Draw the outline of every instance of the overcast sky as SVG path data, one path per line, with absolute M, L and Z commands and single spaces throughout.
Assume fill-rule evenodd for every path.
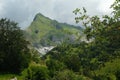
M 58 20 L 60 22 L 65 22 L 71 24 L 75 24 L 74 17 L 75 17 L 73 13 L 71 12 L 77 8 L 80 8 L 85 7 L 90 15 L 97 15 L 108 14 L 112 11 L 109 9 L 110 5 L 115 1 L 113 0 L 0 0 L 0 18 L 8 18 L 15 21 L 19 23 L 19 26 L 23 28 L 28 27 L 36 14 L 40 12 L 41 13 L 46 16 L 52 19 Z

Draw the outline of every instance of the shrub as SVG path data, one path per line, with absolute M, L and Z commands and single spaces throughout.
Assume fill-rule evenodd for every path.
M 28 70 L 28 75 L 27 73 L 26 79 L 29 80 L 29 79 L 32 80 L 49 80 L 49 76 L 48 73 L 49 73 L 48 69 L 44 66 L 31 66 Z

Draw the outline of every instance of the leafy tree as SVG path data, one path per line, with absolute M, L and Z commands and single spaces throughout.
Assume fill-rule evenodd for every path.
M 109 50 L 112 54 L 114 51 L 114 50 L 119 48 L 120 44 L 120 33 L 119 29 L 120 23 L 120 8 L 119 10 L 120 6 L 119 3 L 120 1 L 118 0 L 116 0 L 112 6 L 110 7 L 113 8 L 114 12 L 113 10 L 113 16 L 111 17 L 107 15 L 103 15 L 101 20 L 98 16 L 92 16 L 92 17 L 88 15 L 87 14 L 85 8 L 83 8 L 83 12 L 79 9 L 78 8 L 74 11 L 73 12 L 77 15 L 79 12 L 80 14 L 81 15 L 75 18 L 75 19 L 78 24 L 79 21 L 83 21 L 82 22 L 85 27 L 84 33 L 86 34 L 86 38 L 89 40 L 91 40 L 92 44 L 93 44 L 100 47 L 102 49 Z
M 55 75 L 52 80 L 88 80 L 83 77 L 79 75 L 77 75 L 73 72 L 69 70 L 63 70 L 65 71 L 57 72 L 59 73 Z
M 69 54 L 64 57 L 64 61 L 63 61 L 66 65 L 68 69 L 75 71 L 73 72 L 78 72 L 80 69 L 81 64 L 80 63 L 80 58 L 77 53 L 72 52 L 74 53 L 70 54 Z
M 31 56 L 29 52 L 28 43 L 23 36 L 22 30 L 20 30 L 20 28 L 16 25 L 18 24 L 14 22 L 6 19 L 1 19 L 0 22 L 0 72 L 9 72 L 18 73 L 24 69 L 24 68 L 28 67 L 30 60 L 30 56 Z
M 63 70 L 67 67 L 61 62 L 53 59 L 50 59 L 46 61 L 46 64 L 50 73 L 49 75 L 52 77 L 58 72 Z
M 119 30 L 120 26 L 120 0 L 116 0 L 112 6 L 110 7 L 113 8 L 112 16 L 104 15 L 102 16 L 102 20 L 100 17 L 96 16 L 91 16 L 87 15 L 87 12 L 84 7 L 82 10 L 77 8 L 77 9 L 72 12 L 76 14 L 74 15 L 79 15 L 79 16 L 75 18 L 76 22 L 77 23 L 82 22 L 84 26 L 85 27 L 84 32 L 86 36 L 86 40 L 89 41 L 87 47 L 82 50 L 86 50 L 82 52 L 87 56 L 89 57 L 87 57 L 81 56 L 81 52 L 80 54 L 81 58 L 84 58 L 80 61 L 82 62 L 82 60 L 87 60 L 85 61 L 84 62 L 88 61 L 87 62 L 87 64 L 83 64 L 85 71 L 88 68 L 93 71 L 100 68 L 102 63 L 102 67 L 104 64 L 104 63 L 118 57 L 120 57 L 119 48 L 120 50 L 120 28 Z M 86 66 L 89 65 L 88 67 Z
M 67 75 L 72 72 L 67 71 L 63 71 L 65 70 L 64 68 L 61 72 L 61 67 L 58 67 L 60 63 L 63 63 L 66 67 L 68 69 L 72 71 L 77 74 L 78 73 L 81 75 L 83 75 L 96 80 L 107 80 L 112 79 L 110 76 L 106 75 L 99 75 L 96 71 L 96 70 L 100 70 L 101 68 L 106 66 L 106 62 L 111 62 L 116 58 L 120 58 L 120 30 L 120 25 L 119 4 L 119 0 L 116 0 L 112 7 L 114 11 L 112 16 L 104 15 L 101 18 L 97 16 L 91 16 L 87 15 L 87 12 L 84 7 L 83 10 L 77 8 L 74 12 L 76 15 L 80 14 L 79 16 L 75 18 L 77 23 L 80 21 L 82 21 L 85 27 L 83 31 L 84 31 L 86 37 L 86 41 L 82 41 L 78 43 L 79 42 L 73 44 L 67 43 L 63 43 L 60 45 L 59 45 L 46 54 L 45 56 L 50 58 L 46 64 L 51 73 L 54 72 L 52 76 L 55 80 L 63 79 L 64 80 L 70 80 L 69 78 L 77 80 L 78 79 L 73 78 L 73 75 Z M 118 70 L 115 74 L 116 78 L 119 78 L 119 73 Z
M 27 80 L 49 80 L 49 77 L 48 72 L 49 72 L 47 68 L 48 67 L 42 66 L 32 66 L 28 69 L 28 73 L 26 77 Z
M 33 49 L 30 50 L 31 54 L 31 60 L 36 63 L 37 63 L 37 64 L 41 62 L 41 55 L 37 50 Z

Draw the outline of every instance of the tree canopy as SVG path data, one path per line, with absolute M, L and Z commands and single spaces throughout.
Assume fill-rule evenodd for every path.
M 81 9 L 77 9 L 73 11 L 73 13 L 78 16 L 75 19 L 77 23 L 82 22 L 84 27 L 84 31 L 83 29 L 86 39 L 86 41 L 80 41 L 79 43 L 71 44 L 64 43 L 58 46 L 49 52 L 44 56 L 48 56 L 45 58 L 49 58 L 49 61 L 52 60 L 52 63 L 49 63 L 48 69 L 52 67 L 54 62 L 54 65 L 57 60 L 60 63 L 64 64 L 65 68 L 71 70 L 76 73 L 78 72 L 80 74 L 88 77 L 95 80 L 101 80 L 105 79 L 107 80 L 111 79 L 110 76 L 108 78 L 109 70 L 106 74 L 102 75 L 98 75 L 100 74 L 96 73 L 96 70 L 100 70 L 100 69 L 105 67 L 107 62 L 108 63 L 116 64 L 111 62 L 115 61 L 113 60 L 120 59 L 120 3 L 119 5 L 120 1 L 118 0 L 116 0 L 112 6 L 110 7 L 114 10 L 113 11 L 111 16 L 106 15 L 100 16 L 102 17 L 96 16 L 90 16 L 87 14 L 87 10 L 85 8 Z M 115 75 L 116 79 L 120 77 L 118 75 L 119 73 L 119 69 L 113 71 L 116 72 L 111 74 Z M 56 74 L 59 73 L 57 70 L 52 69 Z M 113 70 L 115 67 L 114 65 Z
M 1 19 L 0 22 L 0 72 L 4 71 L 5 72 L 12 72 L 17 73 L 19 72 L 28 66 L 30 59 L 30 55 L 28 45 L 28 41 L 26 41 L 23 35 L 23 33 L 17 25 L 18 24 L 14 22 L 7 19 Z

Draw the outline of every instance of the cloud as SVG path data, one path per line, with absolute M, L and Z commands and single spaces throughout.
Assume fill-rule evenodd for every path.
M 62 22 L 66 22 L 71 24 L 75 24 L 74 17 L 75 17 L 73 13 L 71 12 L 76 8 L 82 8 L 83 6 L 87 9 L 89 14 L 92 15 L 108 14 L 111 11 L 108 8 L 108 6 L 115 0 L 85 0 L 87 1 L 83 0 L 0 0 L 0 18 L 5 18 L 5 17 L 15 21 L 18 22 L 20 27 L 24 28 L 29 26 L 33 19 L 35 15 L 39 12 L 46 16 L 59 21 Z
M 113 10 L 111 9 L 110 8 L 110 7 L 113 3 L 115 0 L 101 0 L 98 6 L 98 11 L 101 11 L 99 12 L 108 14 Z

